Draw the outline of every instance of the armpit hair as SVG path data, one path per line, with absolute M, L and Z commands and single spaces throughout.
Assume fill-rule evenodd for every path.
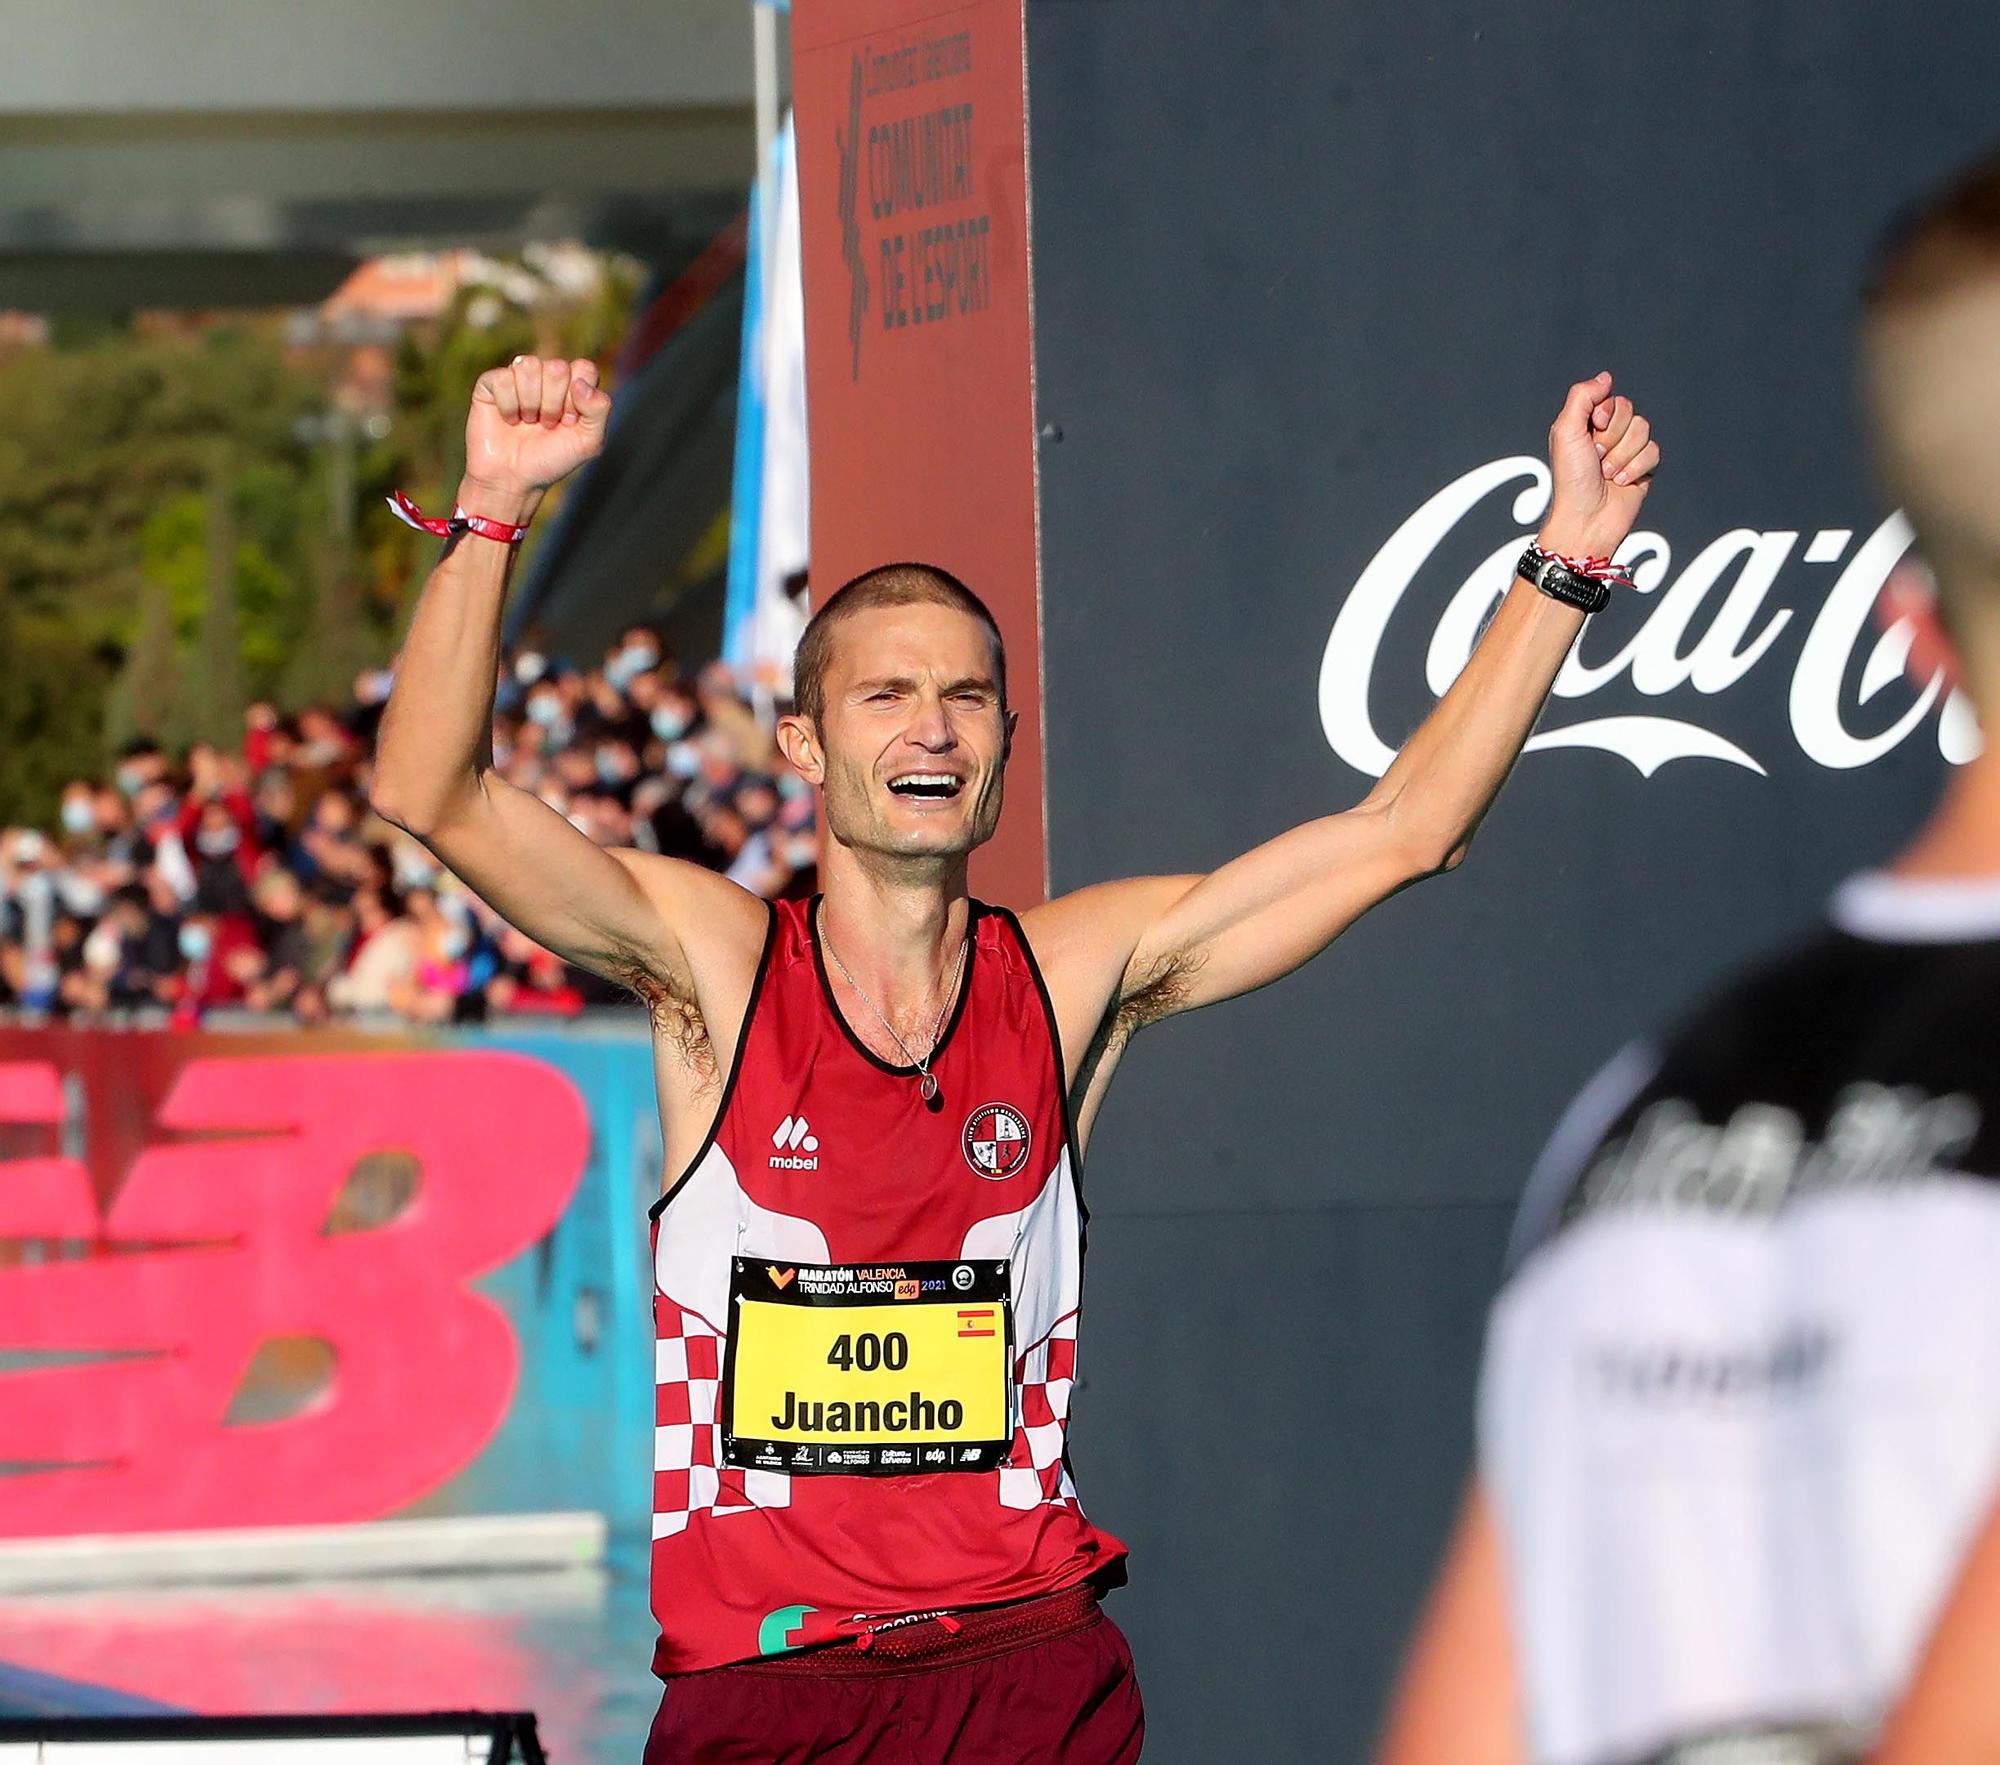
M 1184 1007 L 1190 994 L 1192 981 L 1206 959 L 1199 953 L 1180 951 L 1158 957 L 1117 1002 L 1112 1013 L 1114 1035 L 1122 1039 Z
M 1204 957 L 1182 952 L 1158 958 L 1141 978 L 1106 1010 L 1080 1065 L 1073 1091 L 1077 1097 L 1087 1096 L 1106 1060 L 1115 1058 L 1138 1030 L 1176 1012 L 1187 1002 L 1193 977 L 1199 972 Z
M 719 1077 L 712 1044 L 697 1004 L 628 952 L 615 956 L 605 969 L 608 976 L 631 992 L 647 1010 L 654 1035 L 671 1048 L 683 1064 L 697 1079 L 707 1084 Z

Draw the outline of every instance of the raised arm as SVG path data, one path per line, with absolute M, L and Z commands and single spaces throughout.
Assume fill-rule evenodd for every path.
M 681 932 L 692 923 L 712 928 L 724 961 L 744 945 L 753 963 L 765 910 L 743 890 L 697 867 L 655 855 L 602 849 L 549 806 L 500 777 L 492 767 L 491 728 L 504 598 L 515 548 L 470 532 L 454 541 L 426 583 L 404 645 L 378 739 L 370 802 L 385 818 L 408 830 L 511 923 L 564 958 L 650 993 L 660 988 L 692 1000 L 698 979 Z M 514 525 L 530 520 L 546 489 L 600 451 L 611 403 L 591 362 L 523 358 L 479 377 L 467 425 L 467 468 L 457 501 L 464 511 Z
M 1585 616 L 1517 578 L 1460 676 L 1359 806 L 1297 826 L 1185 887 L 1165 891 L 1150 881 L 1091 890 L 1095 945 L 1121 963 L 1116 1002 L 1146 1001 L 1146 1020 L 1231 997 L 1277 980 L 1315 955 L 1368 908 L 1413 881 L 1457 864 L 1522 748 Z M 1554 486 L 1551 511 L 1537 541 L 1546 552 L 1567 557 L 1609 557 L 1630 531 L 1660 455 L 1647 424 L 1602 374 L 1572 387 L 1549 433 Z

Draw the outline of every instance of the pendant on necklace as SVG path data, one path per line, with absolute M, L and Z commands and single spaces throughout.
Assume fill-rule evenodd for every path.
M 938 1081 L 933 1073 L 926 1071 L 921 1074 L 919 1090 L 922 1098 L 926 1104 L 933 1102 L 939 1094 L 939 1086 Z

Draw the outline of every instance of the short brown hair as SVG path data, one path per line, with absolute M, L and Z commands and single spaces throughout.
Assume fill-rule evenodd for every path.
M 1962 652 L 1977 648 L 1985 672 L 2000 664 L 2000 439 L 1991 416 L 2000 392 L 2000 343 L 1991 317 L 2000 301 L 2000 154 L 1989 153 L 1911 211 L 1891 231 L 1866 287 L 1865 371 L 1877 468 L 1885 488 L 1906 511 L 1938 585 L 1941 605 Z
M 992 646 L 1001 708 L 1006 708 L 1006 664 L 1004 642 L 996 620 L 986 604 L 956 576 L 936 566 L 915 562 L 900 562 L 874 567 L 844 584 L 814 613 L 800 639 L 794 660 L 794 700 L 798 713 L 817 724 L 825 711 L 824 683 L 838 626 L 853 615 L 878 608 L 926 604 L 942 605 L 970 615 L 984 624 Z
M 1913 305 L 1949 292 L 1974 278 L 2000 270 L 2000 150 L 1976 162 L 1940 192 L 1902 215 L 1888 229 L 1865 287 L 1864 300 L 1871 314 Z

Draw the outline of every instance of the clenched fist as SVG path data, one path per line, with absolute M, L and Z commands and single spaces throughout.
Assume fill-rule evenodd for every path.
M 596 363 L 584 358 L 571 361 L 520 356 L 508 366 L 487 371 L 475 382 L 466 434 L 466 478 L 476 485 L 509 496 L 533 496 L 567 475 L 601 451 L 612 400 L 598 383 Z
M 1549 516 L 1540 535 L 1544 549 L 1561 555 L 1610 557 L 1632 529 L 1661 457 L 1646 418 L 1637 414 L 1629 398 L 1612 395 L 1612 375 L 1602 372 L 1571 387 L 1548 435 L 1553 484 Z

